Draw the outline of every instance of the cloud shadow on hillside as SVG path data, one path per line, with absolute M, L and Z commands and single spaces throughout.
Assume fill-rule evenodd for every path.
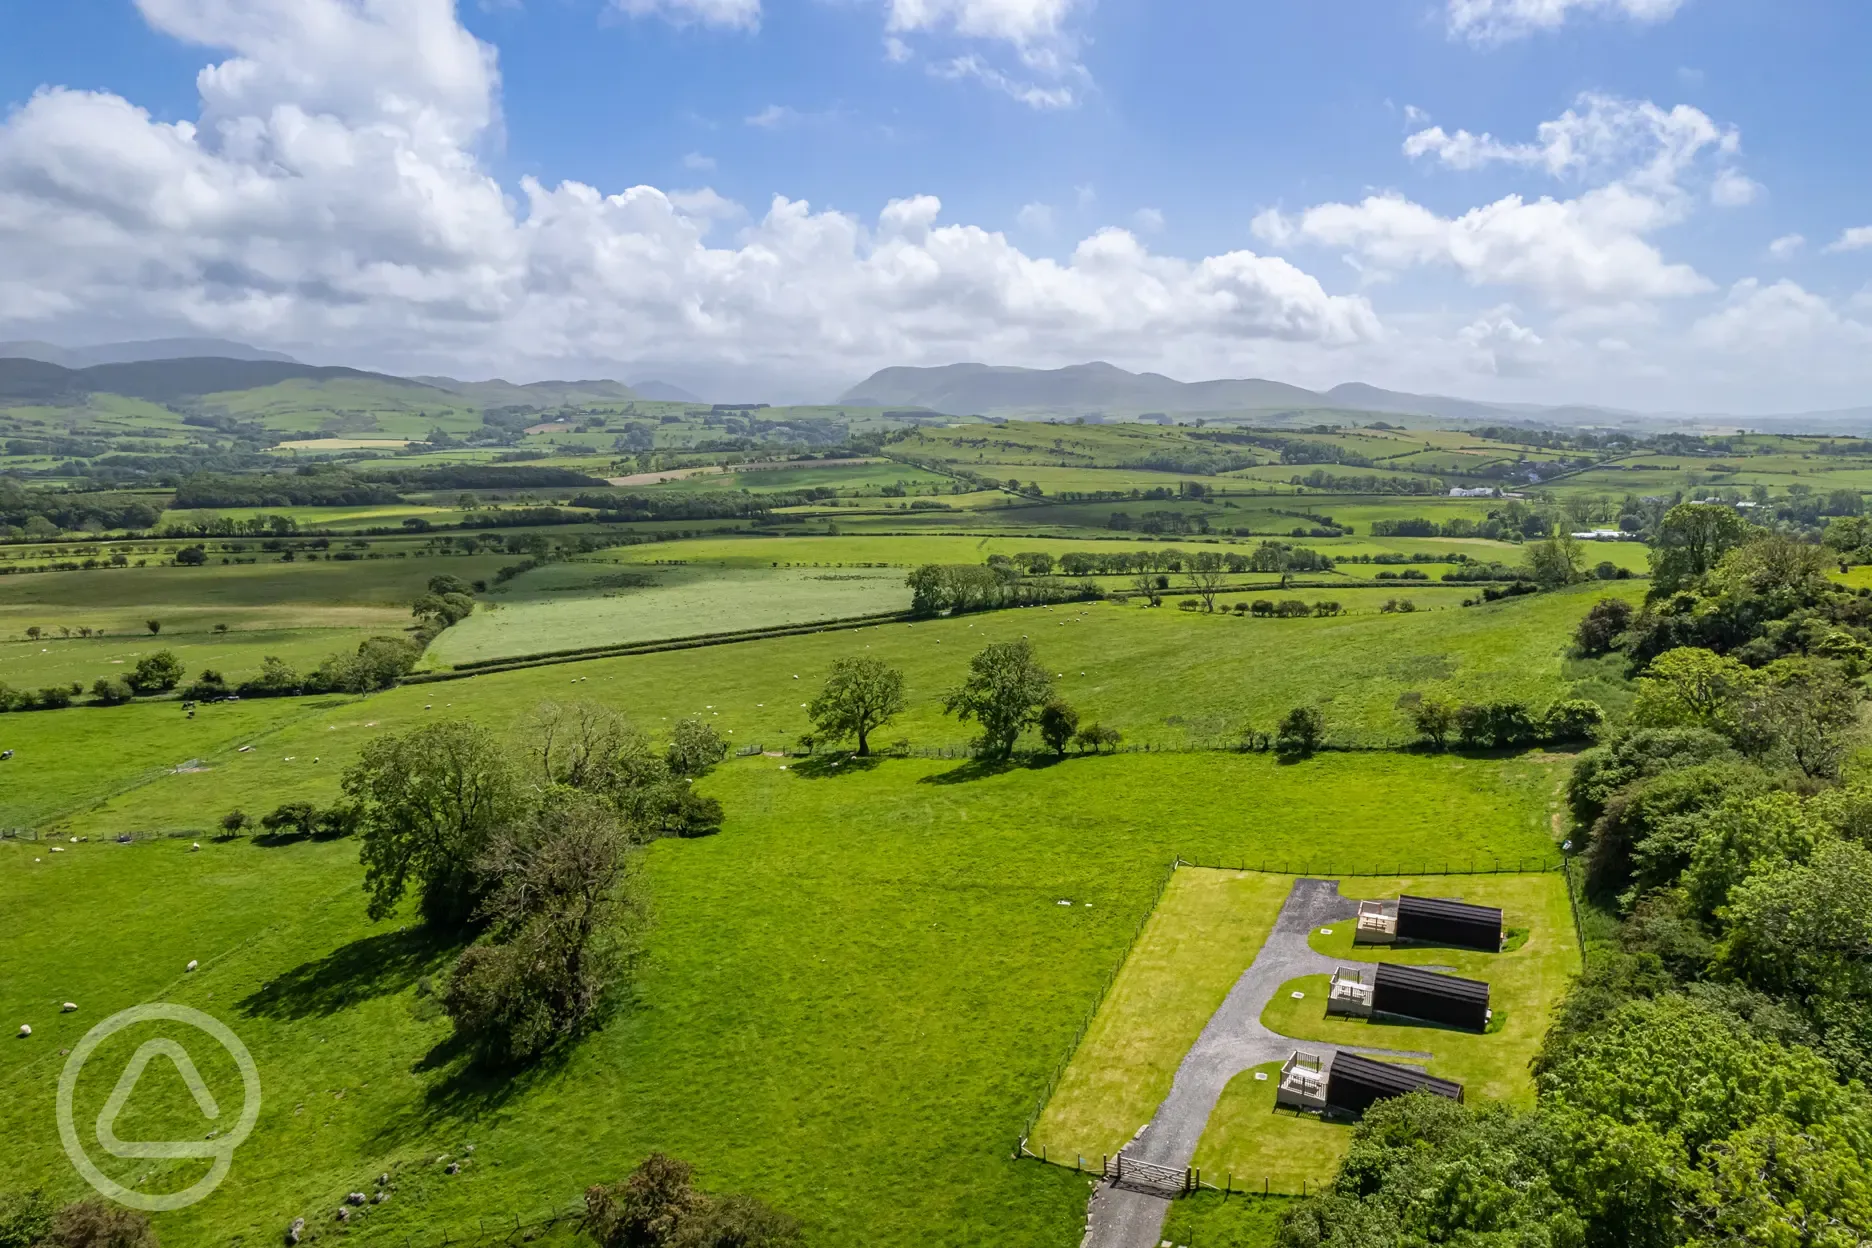
M 306 962 L 286 972 L 239 1002 L 237 1008 L 250 1016 L 291 1019 L 331 1015 L 355 1003 L 400 992 L 421 977 L 439 971 L 459 949 L 459 938 L 432 932 L 420 925 L 383 933 L 356 940 L 314 961 Z

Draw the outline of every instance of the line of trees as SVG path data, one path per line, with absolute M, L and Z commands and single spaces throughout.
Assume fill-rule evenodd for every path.
M 946 565 L 928 564 L 915 569 L 906 580 L 912 592 L 912 611 L 918 615 L 959 614 L 973 611 L 1097 599 L 1104 593 L 1090 581 L 1071 582 L 1052 578 L 1029 579 L 1008 565 Z

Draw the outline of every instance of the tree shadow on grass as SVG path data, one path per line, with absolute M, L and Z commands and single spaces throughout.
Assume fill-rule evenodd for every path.
M 333 1014 L 355 1003 L 400 992 L 421 977 L 439 971 L 458 951 L 462 940 L 454 934 L 433 932 L 423 925 L 355 940 L 320 959 L 294 967 L 236 1004 L 247 1015 L 292 1020 Z
M 1035 768 L 1035 760 L 1023 758 L 995 759 L 973 758 L 948 771 L 925 776 L 918 780 L 919 784 L 950 785 L 968 783 L 1019 770 L 1031 770 Z M 1047 763 L 1052 761 L 1049 756 Z
M 471 1123 L 517 1099 L 565 1079 L 573 1057 L 607 1027 L 627 1021 L 638 1005 L 636 996 L 627 990 L 608 1009 L 603 1016 L 575 1036 L 567 1037 L 530 1064 L 514 1067 L 480 1059 L 469 1042 L 451 1031 L 409 1068 L 413 1076 L 437 1075 L 425 1089 L 422 1099 L 378 1123 L 377 1144 L 386 1149 L 403 1145 L 411 1137 L 433 1133 L 439 1123 Z
M 828 755 L 810 757 L 791 766 L 790 771 L 805 779 L 825 779 L 874 771 L 880 764 L 880 757 L 876 755 L 861 757 L 855 755 L 835 756 Z

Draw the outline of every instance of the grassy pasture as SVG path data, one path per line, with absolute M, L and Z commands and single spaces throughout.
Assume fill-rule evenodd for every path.
M 1193 1163 L 1205 1171 L 1205 1179 L 1253 1191 L 1295 1196 L 1331 1181 L 1350 1145 L 1353 1124 L 1276 1106 L 1276 1089 L 1281 1063 L 1268 1063 L 1233 1077 L 1217 1101 Z
M 1293 876 L 1244 872 L 1180 869 L 1175 873 L 1036 1124 L 1028 1147 L 1064 1159 L 1084 1156 L 1095 1170 L 1101 1156 L 1118 1152 L 1169 1094 L 1175 1070 L 1238 978 L 1260 950 L 1293 883 Z
M 21 689 L 119 675 L 144 655 L 167 648 L 177 654 L 192 676 L 210 666 L 235 682 L 257 672 L 265 655 L 275 655 L 303 669 L 374 634 L 398 634 L 410 624 L 409 607 L 431 576 L 445 572 L 469 580 L 488 577 L 511 557 L 493 555 L 222 565 L 188 568 L 161 566 L 0 577 L 0 680 Z M 105 636 L 87 639 L 60 637 L 60 628 L 102 629 Z M 36 624 L 50 635 L 37 641 L 24 640 L 23 629 Z M 145 625 L 150 618 L 161 621 L 161 633 L 152 636 Z
M 611 563 L 553 564 L 518 576 L 500 594 L 432 643 L 427 660 L 438 666 L 525 655 L 546 650 L 615 644 L 866 615 L 907 609 L 911 598 L 902 573 L 891 569 L 837 571 L 802 569 L 734 568 L 711 565 L 666 566 L 638 572 L 621 572 Z
M 182 662 L 191 681 L 204 669 L 213 669 L 234 683 L 259 671 L 266 656 L 277 657 L 301 671 L 309 670 L 334 653 L 351 650 L 370 636 L 398 634 L 407 621 L 385 611 L 382 621 L 342 626 L 336 613 L 328 615 L 326 624 L 316 627 L 245 627 L 220 635 L 204 629 L 167 630 L 159 636 L 129 632 L 115 636 L 0 643 L 0 682 L 23 691 L 76 682 L 88 689 L 99 678 L 126 675 L 141 658 L 159 651 L 169 650 Z M 360 622 L 379 613 L 360 610 L 356 615 Z
M 407 518 L 419 518 L 438 525 L 458 523 L 469 514 L 459 508 L 419 504 L 389 504 L 377 506 L 345 507 L 279 507 L 191 509 L 170 510 L 162 513 L 161 530 L 176 530 L 221 519 L 243 521 L 286 514 L 306 530 L 381 527 L 397 528 Z
M 157 1220 L 166 1241 L 266 1240 L 302 1212 L 316 1218 L 383 1169 L 396 1175 L 397 1196 L 349 1231 L 364 1244 L 573 1201 L 586 1183 L 617 1175 L 653 1148 L 694 1159 L 710 1187 L 753 1192 L 805 1219 L 812 1244 L 921 1245 L 1066 1242 L 1083 1220 L 1085 1181 L 1067 1173 L 1007 1159 L 1015 1131 L 1153 899 L 1169 856 L 1291 856 L 1322 849 L 1413 854 L 1430 841 L 1484 853 L 1532 852 L 1543 846 L 1547 770 L 1535 764 L 1374 755 L 1331 755 L 1290 767 L 1259 756 L 1129 755 L 999 773 L 918 760 L 808 773 L 759 758 L 727 764 L 706 786 L 730 812 L 720 837 L 654 845 L 647 864 L 658 913 L 633 1003 L 557 1067 L 516 1080 L 483 1081 L 462 1072 L 420 983 L 451 955 L 402 928 L 365 921 L 352 843 L 158 843 L 77 845 L 54 857 L 35 844 L 0 843 L 0 906 L 36 939 L 0 945 L 0 1016 L 36 1022 L 34 1040 L 9 1047 L 0 1070 L 0 1164 L 20 1180 L 78 1194 L 50 1121 L 58 1051 L 104 1014 L 153 998 L 192 1004 L 228 1021 L 255 1054 L 267 1093 L 259 1127 L 212 1199 Z M 159 1095 L 135 1124 L 153 1138 L 187 1138 L 193 1105 Z M 463 1174 L 446 1178 L 433 1159 L 477 1145 Z M 173 1189 L 192 1174 L 148 1166 L 151 1190 Z M 59 1016 L 56 1001 L 79 1001 L 79 1014 Z
M 917 746 L 961 745 L 973 732 L 941 714 L 941 694 L 960 679 L 970 656 L 988 642 L 1030 635 L 1043 659 L 1060 675 L 1055 685 L 1085 716 L 1119 728 L 1131 742 L 1173 747 L 1225 737 L 1248 720 L 1265 729 L 1295 704 L 1322 703 L 1332 737 L 1349 742 L 1402 744 L 1412 736 L 1396 704 L 1405 692 L 1443 690 L 1467 699 L 1522 697 L 1538 705 L 1563 695 L 1569 687 L 1560 656 L 1573 627 L 1600 587 L 1464 609 L 1330 619 L 1254 620 L 1112 604 L 1021 610 L 541 667 L 392 690 L 352 702 L 316 701 L 332 709 L 282 732 L 263 754 L 189 750 L 208 759 L 212 771 L 163 777 L 129 795 L 110 798 L 120 781 L 101 784 L 101 804 L 72 818 L 72 830 L 201 829 L 229 806 L 270 809 L 281 801 L 328 796 L 333 777 L 374 732 L 397 731 L 462 707 L 497 724 L 511 722 L 546 700 L 594 699 L 620 707 L 654 732 L 664 720 L 702 713 L 736 744 L 786 744 L 810 727 L 804 708 L 835 658 L 856 654 L 885 658 L 905 670 L 910 707 L 878 740 L 908 739 Z M 171 703 L 26 713 L 0 719 L 11 744 L 53 751 L 75 721 L 132 740 L 165 733 L 178 716 Z M 0 825 L 28 822 L 0 790 Z M 232 708 L 208 706 L 194 722 L 203 726 Z M 87 797 L 82 786 L 67 790 L 73 806 Z
M 884 487 L 902 484 L 914 494 L 945 493 L 953 483 L 952 478 L 903 464 L 888 462 L 845 465 L 819 465 L 806 462 L 786 467 L 701 474 L 660 484 L 629 487 L 647 493 L 740 490 L 756 493 L 777 493 L 814 488 L 831 488 L 841 492 L 877 494 Z

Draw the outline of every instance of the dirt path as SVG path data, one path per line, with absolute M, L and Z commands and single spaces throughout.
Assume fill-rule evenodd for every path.
M 1219 1096 L 1233 1077 L 1257 1065 L 1286 1059 L 1298 1044 L 1323 1056 L 1344 1047 L 1315 1041 L 1297 1041 L 1269 1030 L 1260 1021 L 1262 1012 L 1282 984 L 1301 976 L 1332 973 L 1340 963 L 1310 949 L 1307 936 L 1318 926 L 1353 919 L 1357 900 L 1340 896 L 1337 881 L 1303 879 L 1296 882 L 1261 950 L 1214 1014 L 1179 1067 L 1170 1092 L 1142 1133 L 1122 1150 L 1125 1157 L 1178 1169 L 1188 1167 Z M 1102 1181 L 1093 1194 L 1084 1248 L 1157 1248 L 1170 1200 L 1152 1192 Z M 1425 1057 L 1429 1055 L 1359 1047 L 1350 1051 L 1386 1056 Z

